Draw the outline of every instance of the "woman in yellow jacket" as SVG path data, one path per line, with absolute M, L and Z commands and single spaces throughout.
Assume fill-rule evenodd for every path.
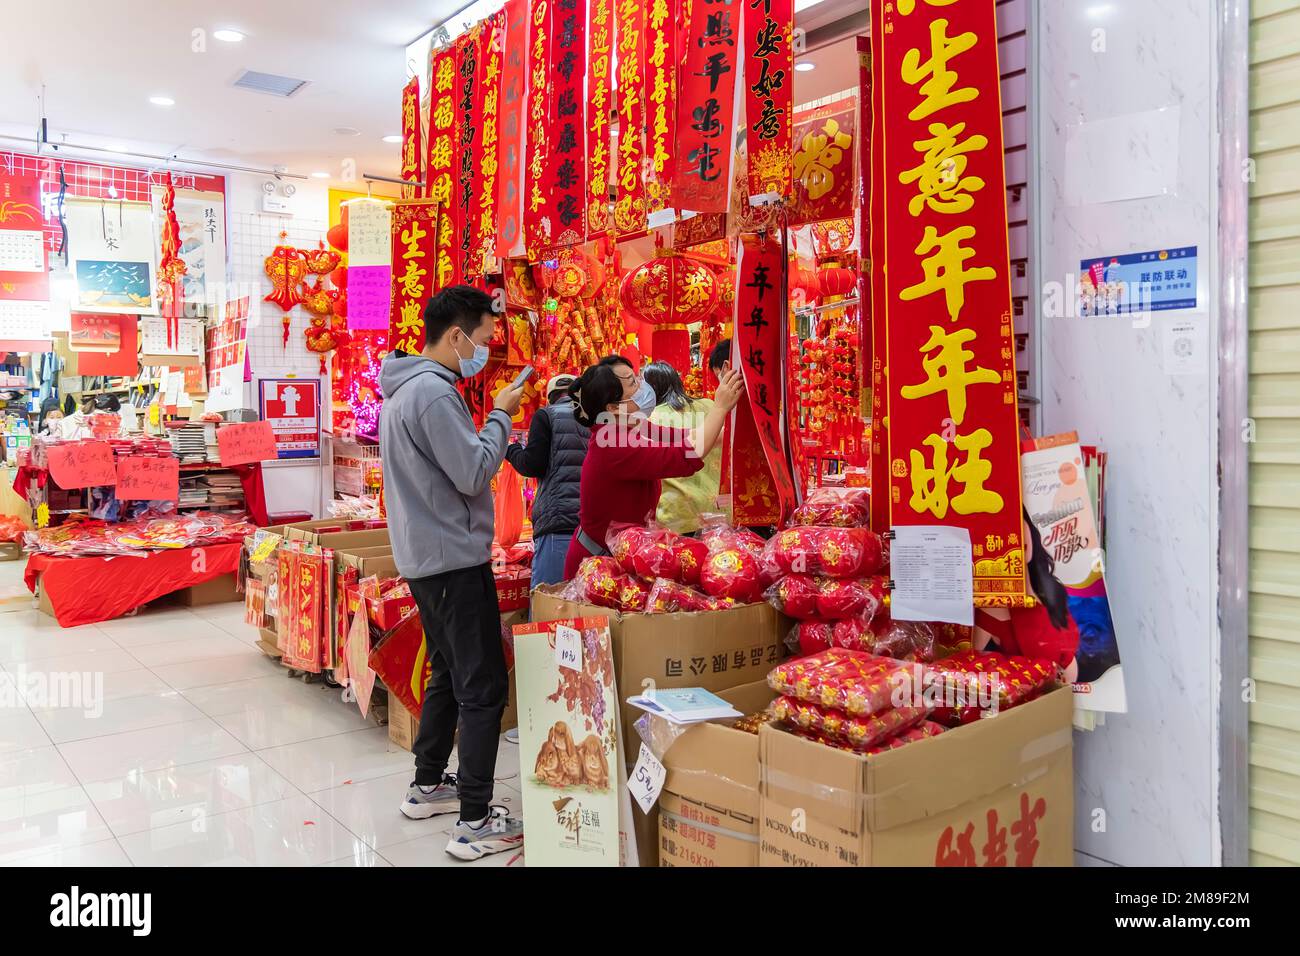
M 664 479 L 656 517 L 660 525 L 678 533 L 686 534 L 698 531 L 701 526 L 701 514 L 716 512 L 721 477 L 722 451 L 720 442 L 706 457 L 704 467 L 689 477 Z M 655 390 L 656 406 L 649 418 L 652 423 L 669 428 L 695 430 L 714 408 L 714 402 L 708 399 L 694 399 L 687 395 L 681 377 L 675 368 L 664 362 L 653 362 L 643 369 L 644 380 Z

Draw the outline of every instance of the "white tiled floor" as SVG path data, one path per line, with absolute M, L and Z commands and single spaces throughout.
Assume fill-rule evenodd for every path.
M 137 616 L 68 630 L 25 604 L 0 603 L 0 866 L 263 865 L 377 866 L 449 866 L 462 865 L 443 852 L 455 816 L 410 822 L 397 809 L 412 777 L 412 757 L 388 742 L 387 731 L 362 718 L 355 705 L 342 702 L 338 690 L 293 680 L 254 646 L 257 633 L 243 622 L 242 605 L 148 609 Z M 95 707 L 57 706 L 41 692 L 51 681 L 73 673 L 91 675 Z M 518 748 L 501 742 L 495 800 L 520 816 Z M 23 562 L 0 562 L 0 594 L 20 585 Z M 504 853 L 473 866 L 522 865 L 516 854 Z

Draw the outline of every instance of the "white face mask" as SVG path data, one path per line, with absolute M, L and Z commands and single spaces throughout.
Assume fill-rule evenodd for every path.
M 488 346 L 475 344 L 472 357 L 467 359 L 460 355 L 460 349 L 456 349 L 459 361 L 461 375 L 465 378 L 471 378 L 479 373 L 485 368 L 490 356 L 490 352 Z

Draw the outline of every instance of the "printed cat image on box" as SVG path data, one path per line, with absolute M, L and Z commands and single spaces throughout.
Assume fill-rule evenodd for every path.
M 566 721 L 557 721 L 550 731 L 538 754 L 534 772 L 539 782 L 552 787 L 588 786 L 595 790 L 607 790 L 609 783 L 608 763 L 600 740 L 594 735 L 589 735 L 579 744 L 574 743 L 572 733 Z

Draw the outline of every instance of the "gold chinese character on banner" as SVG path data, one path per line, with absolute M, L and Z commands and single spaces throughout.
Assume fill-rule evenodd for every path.
M 981 452 L 992 444 L 992 434 L 986 429 L 981 428 L 968 435 L 957 435 L 951 443 L 958 451 L 966 453 L 966 460 L 948 467 L 948 444 L 940 435 L 932 434 L 922 442 L 932 450 L 932 466 L 927 468 L 924 453 L 915 449 L 909 452 L 912 493 L 909 504 L 916 513 L 928 512 L 941 521 L 946 515 L 950 505 L 957 514 L 998 513 L 1003 509 L 1002 496 L 982 485 L 991 476 L 992 464 L 980 457 Z M 963 485 L 962 491 L 950 499 L 947 488 L 951 479 Z
M 809 198 L 815 200 L 832 191 L 835 186 L 835 169 L 843 160 L 844 152 L 852 143 L 851 137 L 842 131 L 836 119 L 827 119 L 822 130 L 809 132 L 803 138 L 799 150 L 794 157 L 793 168 L 794 177 L 805 187 Z
M 907 116 L 912 120 L 920 120 L 946 107 L 976 99 L 979 93 L 974 87 L 953 88 L 958 81 L 958 74 L 949 67 L 949 60 L 974 47 L 977 41 L 976 33 L 969 31 L 950 38 L 946 35 L 948 23 L 947 19 L 936 19 L 930 25 L 930 58 L 921 61 L 921 51 L 913 47 L 904 54 L 901 73 L 903 81 L 912 87 L 924 82 L 919 88 L 924 98 Z
M 974 353 L 963 346 L 976 338 L 974 329 L 959 329 L 948 334 L 941 326 L 932 326 L 930 339 L 921 347 L 923 367 L 927 376 L 926 382 L 900 387 L 900 394 L 903 398 L 914 399 L 926 397 L 942 391 L 947 393 L 949 414 L 954 424 L 963 424 L 967 406 L 966 389 L 972 384 L 997 384 L 1001 379 L 997 372 L 983 367 L 967 368 L 967 363 L 974 359 Z M 932 355 L 927 355 L 933 350 L 938 350 Z
M 905 185 L 917 182 L 918 192 L 909 202 L 909 211 L 912 216 L 918 216 L 926 205 L 934 212 L 949 214 L 962 213 L 971 209 L 975 199 L 969 194 L 983 188 L 985 184 L 982 178 L 974 176 L 963 176 L 969 161 L 965 153 L 982 150 L 987 146 L 987 137 L 977 134 L 957 142 L 966 127 L 966 123 L 957 123 L 950 127 L 944 123 L 934 123 L 929 126 L 930 138 L 914 142 L 914 149 L 924 154 L 920 164 L 899 174 L 899 182 Z
M 901 300 L 909 301 L 943 290 L 951 321 L 956 321 L 965 302 L 964 287 L 968 282 L 995 279 L 998 273 L 991 267 L 964 268 L 964 262 L 975 255 L 975 250 L 962 247 L 962 241 L 975 237 L 976 231 L 973 226 L 960 226 L 941 236 L 933 226 L 926 226 L 923 237 L 914 251 L 923 257 L 932 250 L 934 254 L 923 259 L 921 264 L 925 277 L 923 281 L 902 290 L 899 295 Z

